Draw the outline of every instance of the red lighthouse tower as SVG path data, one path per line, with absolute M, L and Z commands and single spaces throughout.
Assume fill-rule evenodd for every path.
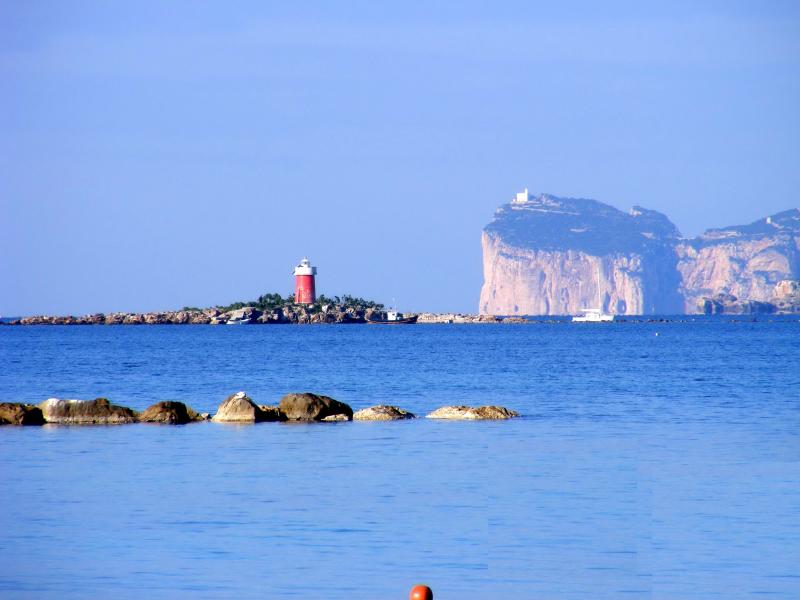
M 294 274 L 296 279 L 295 290 L 295 303 L 300 304 L 312 304 L 316 301 L 315 284 L 316 267 L 313 267 L 308 259 L 304 258 L 294 270 Z

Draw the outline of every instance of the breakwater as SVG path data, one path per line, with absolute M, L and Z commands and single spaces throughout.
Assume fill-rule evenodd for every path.
M 0 425 L 39 425 L 50 424 L 73 425 L 114 425 L 140 422 L 179 425 L 208 420 L 235 423 L 280 422 L 330 422 L 360 420 L 367 421 L 385 421 L 415 419 L 416 415 L 399 407 L 388 405 L 377 405 L 354 412 L 350 406 L 327 396 L 307 392 L 286 394 L 276 406 L 256 404 L 245 392 L 238 392 L 227 397 L 219 406 L 215 414 L 200 413 L 178 401 L 159 401 L 140 413 L 127 407 L 112 404 L 105 397 L 88 400 L 70 400 L 51 398 L 37 405 L 21 403 L 0 403 Z M 458 420 L 499 420 L 519 417 L 517 412 L 498 406 L 445 406 L 432 411 L 426 418 Z

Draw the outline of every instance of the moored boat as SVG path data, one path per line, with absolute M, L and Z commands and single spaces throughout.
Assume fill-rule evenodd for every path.
M 572 322 L 591 322 L 595 323 L 604 322 L 614 322 L 614 315 L 607 313 L 603 310 L 603 302 L 600 287 L 600 267 L 598 264 L 597 276 L 598 308 L 582 308 L 583 315 L 575 316 L 572 317 Z
M 614 321 L 614 315 L 608 314 L 603 312 L 602 309 L 594 309 L 591 308 L 587 309 L 582 309 L 583 315 L 573 317 L 571 322 L 609 322 Z
M 387 324 L 391 325 L 414 324 L 416 323 L 418 318 L 416 315 L 405 317 L 402 313 L 395 311 L 388 311 L 385 319 L 366 318 L 368 324 Z
M 226 322 L 227 325 L 233 325 L 250 324 L 251 322 L 250 318 L 246 317 L 242 317 L 238 318 L 235 318 L 231 319 Z

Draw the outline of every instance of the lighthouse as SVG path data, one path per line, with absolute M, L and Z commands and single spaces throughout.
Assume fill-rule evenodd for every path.
M 312 304 L 316 301 L 315 284 L 316 267 L 312 267 L 308 258 L 303 258 L 300 263 L 294 270 L 295 280 L 295 303 L 300 304 Z

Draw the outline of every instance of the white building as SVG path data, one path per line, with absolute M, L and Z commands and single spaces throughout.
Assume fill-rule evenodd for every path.
M 527 186 L 523 192 L 518 192 L 515 197 L 512 201 L 512 203 L 524 203 L 528 202 L 531 196 L 530 195 Z

